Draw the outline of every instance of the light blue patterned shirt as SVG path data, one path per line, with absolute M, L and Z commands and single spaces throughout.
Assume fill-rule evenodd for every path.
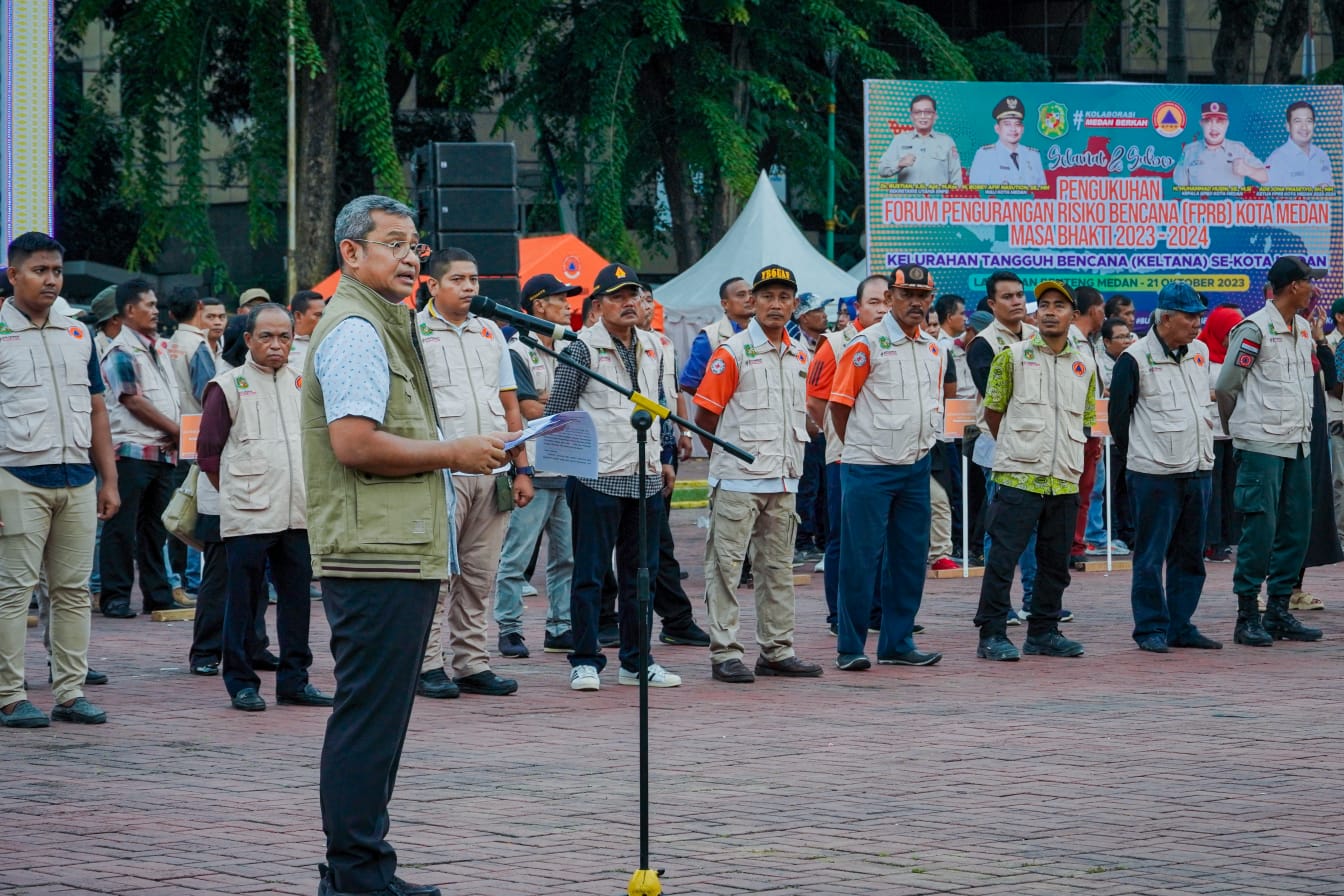
M 385 348 L 373 325 L 363 318 L 350 317 L 340 322 L 323 339 L 314 356 L 314 371 L 323 393 L 327 423 L 351 416 L 370 419 L 379 424 L 383 422 L 390 390 L 390 369 Z M 447 499 L 447 521 L 449 537 L 449 571 L 452 576 L 460 574 L 456 527 L 456 496 L 448 471 L 444 471 L 443 482 Z

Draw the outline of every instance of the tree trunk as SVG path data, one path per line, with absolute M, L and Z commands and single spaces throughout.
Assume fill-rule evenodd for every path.
M 336 214 L 336 163 L 338 144 L 337 97 L 337 73 L 339 46 L 335 17 L 330 0 L 306 0 L 313 38 L 322 56 L 326 71 L 312 75 L 301 70 L 297 77 L 298 146 L 296 268 L 299 288 L 307 288 L 329 275 L 337 263 L 332 231 Z
M 645 67 L 636 89 L 640 106 L 646 109 L 665 109 L 664 114 L 649 117 L 649 124 L 655 132 L 664 187 L 668 203 L 675 260 L 679 270 L 687 269 L 701 258 L 704 250 L 700 231 L 703 206 L 680 147 L 685 131 L 666 99 L 675 92 L 677 83 L 675 67 L 682 62 L 674 51 L 664 51 L 653 56 Z
M 1332 46 L 1332 59 L 1337 60 L 1344 59 L 1344 3 L 1334 2 L 1327 2 L 1322 4 L 1330 30 Z
M 752 68 L 749 42 L 742 26 L 733 25 L 730 34 L 729 58 L 733 69 L 741 74 L 734 83 L 731 92 L 734 114 L 738 123 L 745 124 L 751 110 L 751 97 L 746 75 Z M 740 212 L 740 203 L 732 184 L 720 174 L 712 205 L 710 225 L 710 244 L 717 243 L 733 224 Z
M 1218 0 L 1219 25 L 1212 53 L 1214 80 L 1221 83 L 1248 83 L 1251 57 L 1255 36 L 1255 25 L 1262 3 L 1258 0 Z
M 1185 0 L 1167 0 L 1168 23 L 1167 34 L 1167 83 L 1187 83 L 1189 79 L 1186 33 L 1187 24 Z
M 1309 9 L 1308 0 L 1283 0 L 1279 13 L 1274 22 L 1268 29 L 1271 41 L 1263 82 L 1269 84 L 1287 83 L 1292 76 L 1292 64 L 1308 29 Z

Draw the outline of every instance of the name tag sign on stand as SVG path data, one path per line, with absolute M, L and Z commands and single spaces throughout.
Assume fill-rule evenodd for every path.
M 953 577 L 969 578 L 972 573 L 969 563 L 969 499 L 968 488 L 969 462 L 964 452 L 961 453 L 962 562 L 960 570 L 932 571 L 928 574 L 934 578 Z M 963 439 L 966 427 L 976 424 L 976 402 L 968 399 L 947 399 L 945 403 L 944 416 L 944 437 L 951 439 Z M 979 567 L 975 569 L 975 575 L 983 575 L 983 568 Z

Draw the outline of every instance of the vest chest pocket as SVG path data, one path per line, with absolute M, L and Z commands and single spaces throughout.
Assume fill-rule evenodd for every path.
M 394 362 L 389 365 L 389 395 L 383 424 L 384 428 L 402 434 L 410 432 L 422 432 L 427 424 L 420 412 L 415 385 L 415 377 L 409 368 Z
M 4 436 L 7 447 L 19 452 L 32 452 L 41 451 L 52 447 L 53 442 L 49 435 L 44 435 L 44 412 L 47 403 L 41 395 L 24 398 L 10 397 L 0 403 L 0 416 L 3 416 Z
M 1014 418 L 1010 417 L 1005 419 L 1011 429 L 1011 434 L 1007 439 L 1000 435 L 1000 449 L 1007 448 L 1006 452 L 1011 459 L 1023 462 L 1036 462 L 1045 456 L 1045 422 L 1042 418 L 1024 415 Z
M 36 360 L 30 350 L 22 348 L 0 352 L 0 385 L 10 389 L 20 389 L 39 386 Z
M 456 418 L 465 415 L 467 396 L 461 387 L 454 387 L 446 382 L 434 386 L 434 399 L 437 413 L 440 418 Z
M 423 544 L 431 541 L 433 533 L 434 504 L 429 490 L 445 488 L 440 473 L 425 473 L 410 477 L 388 478 L 359 473 L 360 486 L 354 489 L 356 534 L 359 540 L 368 544 Z
M 83 390 L 77 389 L 69 394 L 68 399 L 72 417 L 73 426 L 70 431 L 70 437 L 74 445 L 79 448 L 91 448 L 91 420 L 92 398 L 87 391 L 87 385 Z

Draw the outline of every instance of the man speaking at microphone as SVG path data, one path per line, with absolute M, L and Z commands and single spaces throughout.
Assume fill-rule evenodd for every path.
M 438 887 L 411 885 L 396 876 L 397 856 L 387 840 L 388 810 L 441 581 L 458 572 L 452 512 L 453 490 L 439 470 L 487 474 L 505 463 L 504 435 L 470 435 L 447 443 L 438 437 L 436 412 L 411 310 L 400 302 L 416 288 L 422 252 L 411 208 L 385 196 L 363 196 L 351 201 L 337 216 L 334 234 L 343 276 L 312 338 L 302 377 L 301 421 L 311 549 L 315 572 L 321 577 L 337 686 L 321 758 L 321 809 L 330 867 L 320 865 L 319 896 L 374 893 L 383 896 L 440 896 Z

